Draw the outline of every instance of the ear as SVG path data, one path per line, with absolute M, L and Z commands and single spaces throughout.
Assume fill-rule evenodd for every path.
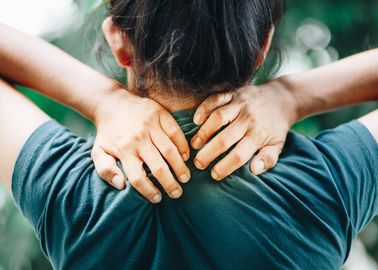
M 262 53 L 260 58 L 259 56 L 256 67 L 259 68 L 262 64 L 266 58 L 267 55 L 271 46 L 271 45 L 275 30 L 275 28 L 273 25 L 270 31 L 262 49 Z
M 112 17 L 107 17 L 102 24 L 102 30 L 104 34 L 105 38 L 109 45 L 109 46 L 118 62 L 120 66 L 127 68 L 131 66 L 132 62 L 132 58 L 130 52 L 130 48 L 127 43 L 125 39 L 125 35 L 115 26 L 113 22 Z

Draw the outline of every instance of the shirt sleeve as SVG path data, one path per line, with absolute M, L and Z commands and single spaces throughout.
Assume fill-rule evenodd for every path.
M 333 177 L 336 186 L 342 199 L 352 227 L 354 232 L 353 238 L 365 227 L 372 218 L 378 214 L 378 205 L 377 203 L 378 189 L 377 183 L 378 179 L 378 144 L 370 132 L 364 125 L 357 121 L 353 121 L 337 128 L 325 131 L 319 134 L 314 141 L 324 160 L 329 171 Z
M 94 243 L 100 243 L 108 233 L 108 228 L 119 212 L 123 219 L 131 223 L 134 219 L 126 213 L 143 213 L 149 203 L 128 185 L 126 189 L 119 191 L 110 186 L 98 176 L 91 158 L 91 152 L 93 145 L 93 139 L 85 140 L 77 136 L 55 121 L 49 121 L 38 128 L 29 138 L 23 148 L 16 162 L 12 182 L 12 189 L 14 200 L 23 214 L 30 222 L 34 228 L 43 250 L 53 264 L 54 268 L 61 269 L 81 269 L 76 265 L 89 264 L 82 261 L 92 255 Z M 117 208 L 122 206 L 122 212 Z M 108 245 L 99 245 L 104 248 Z
M 43 124 L 33 132 L 23 147 L 16 162 L 12 179 L 12 190 L 14 199 L 23 214 L 31 223 L 35 229 L 38 237 L 40 238 L 41 228 L 43 217 L 49 202 L 54 195 L 54 190 L 63 189 L 68 182 L 78 178 L 81 174 L 77 170 L 83 170 L 90 165 L 90 152 L 92 144 L 78 137 L 56 122 L 50 121 Z M 68 177 L 70 175 L 75 177 Z

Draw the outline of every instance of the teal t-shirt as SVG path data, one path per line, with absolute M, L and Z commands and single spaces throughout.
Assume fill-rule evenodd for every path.
M 165 195 L 161 204 L 154 205 L 146 201 L 129 184 L 124 191 L 118 191 L 103 182 L 96 173 L 90 154 L 93 142 L 79 138 L 53 120 L 38 128 L 26 143 L 17 161 L 14 172 L 12 189 L 16 203 L 35 229 L 44 251 L 56 269 L 269 269 L 339 269 L 348 256 L 352 240 L 377 213 L 378 145 L 367 129 L 360 122 L 355 121 L 321 133 L 313 140 L 294 133 L 290 133 L 278 164 L 274 169 L 257 177 L 251 174 L 247 164 L 220 183 L 213 181 L 209 172 L 196 170 L 193 164 L 194 150 L 188 163 L 192 173 L 191 181 L 183 186 L 184 194 L 179 200 L 173 200 Z M 189 140 L 198 129 L 192 121 L 194 110 L 186 110 L 173 113 Z

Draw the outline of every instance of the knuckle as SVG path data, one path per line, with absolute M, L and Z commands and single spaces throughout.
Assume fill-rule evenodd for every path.
M 172 125 L 167 125 L 163 126 L 164 133 L 165 132 L 168 136 L 169 137 L 174 137 L 180 135 L 180 132 L 178 128 L 177 127 L 177 126 L 170 124 Z
M 108 168 L 100 168 L 98 172 L 100 177 L 103 179 L 105 179 L 110 178 L 112 174 L 112 170 L 111 170 Z
M 254 115 L 250 113 L 247 113 L 244 117 L 245 118 L 244 120 L 248 123 L 249 123 L 250 126 L 255 126 L 256 122 L 256 119 Z
M 239 154 L 235 153 L 237 154 L 234 154 L 231 158 L 232 162 L 235 164 L 239 164 L 243 162 L 243 157 Z
M 277 155 L 280 155 L 282 153 L 285 143 L 285 141 L 281 141 L 283 142 L 279 142 L 277 145 Z
M 198 137 L 202 139 L 206 138 L 208 137 L 208 133 L 206 129 L 200 129 L 198 133 Z
M 223 123 L 224 119 L 224 118 L 223 114 L 221 110 L 218 110 L 214 112 L 214 117 L 216 122 L 217 121 L 219 123 Z
M 205 165 L 205 161 L 201 154 L 198 154 L 195 158 L 194 163 L 195 161 L 198 165 L 198 163 L 202 165 Z
M 132 146 L 133 144 L 142 142 L 143 140 L 144 142 L 145 137 L 143 133 L 141 132 L 133 136 L 131 140 L 129 141 L 123 141 L 121 149 L 126 149 Z
M 272 167 L 276 162 L 275 160 L 277 160 L 271 155 L 266 155 L 264 158 L 266 166 L 268 167 Z
M 156 104 L 154 104 L 154 108 L 151 113 L 152 117 L 155 117 L 157 115 L 162 115 L 167 114 L 166 110 L 163 109 L 160 105 Z
M 146 128 L 150 127 L 151 123 L 151 121 L 149 118 L 148 120 L 144 119 L 144 120 L 140 122 L 140 124 L 142 128 Z
M 131 179 L 129 180 L 131 184 L 135 189 L 140 190 L 144 185 L 144 179 L 140 178 L 135 178 L 137 179 Z
M 208 117 L 211 113 L 211 108 L 203 106 L 203 107 L 198 109 L 198 114 L 202 116 L 201 117 L 202 121 L 203 121 L 208 118 Z
M 216 174 L 218 178 L 218 179 L 222 179 L 223 180 L 228 174 L 226 171 L 226 170 L 219 168 L 218 169 L 214 169 L 214 171 Z
M 218 141 L 218 147 L 223 151 L 227 149 L 227 142 L 222 138 L 221 137 Z
M 214 105 L 213 107 L 213 105 L 214 101 L 210 98 L 206 100 L 205 100 L 201 107 L 198 110 L 199 113 L 204 116 L 208 116 L 213 110 Z
M 173 147 L 166 147 L 161 150 L 161 154 L 165 157 L 171 157 L 173 155 L 174 151 Z
M 243 121 L 246 121 L 244 122 L 249 123 L 249 126 L 254 126 L 252 125 L 256 123 L 256 119 L 254 115 L 255 114 L 253 114 L 249 111 L 245 112 L 247 113 L 243 113 L 242 117 Z
M 167 135 L 170 137 L 175 137 L 179 136 L 179 131 L 175 128 L 169 128 L 167 131 Z
M 163 166 L 157 166 L 157 167 L 152 169 L 151 171 L 154 176 L 156 177 L 160 176 L 164 173 L 165 169 L 165 167 Z
M 219 94 L 217 94 L 215 98 L 216 98 L 216 102 L 219 103 L 223 103 L 223 102 L 225 98 L 225 94 L 221 93 Z
M 246 116 L 248 116 L 251 120 L 255 119 L 255 114 L 256 108 L 254 104 L 246 104 L 244 105 L 244 109 Z
M 125 150 L 123 149 L 128 149 L 130 144 L 129 141 L 129 140 L 122 139 L 124 140 L 118 139 L 113 141 L 114 145 L 114 152 L 119 152 Z M 135 141 L 134 142 L 135 144 Z
M 178 184 L 174 182 L 171 182 L 169 183 L 164 186 L 164 190 L 168 193 L 170 193 L 179 188 Z

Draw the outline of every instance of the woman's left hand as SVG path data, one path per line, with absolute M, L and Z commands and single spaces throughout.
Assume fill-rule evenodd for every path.
M 192 147 L 200 150 L 194 160 L 197 169 L 205 169 L 216 158 L 236 144 L 230 153 L 229 153 L 212 168 L 212 177 L 216 180 L 220 181 L 245 164 L 257 153 L 251 163 L 250 169 L 255 175 L 260 174 L 275 166 L 284 145 L 288 131 L 297 118 L 297 102 L 294 94 L 277 80 L 261 86 L 246 86 L 233 93 L 212 95 L 200 105 L 194 116 L 194 123 L 202 126 L 196 135 L 191 140 Z M 212 136 L 225 125 L 228 126 L 205 145 Z
M 190 172 L 185 162 L 189 157 L 189 146 L 184 134 L 171 114 L 159 104 L 150 99 L 137 96 L 120 87 L 104 98 L 98 106 L 94 118 L 97 129 L 97 134 L 92 153 L 92 157 L 97 171 L 102 179 L 118 189 L 124 189 L 126 180 L 121 170 L 117 165 L 116 160 L 120 160 L 129 182 L 140 194 L 153 203 L 158 203 L 162 198 L 160 191 L 151 181 L 146 173 L 143 164 L 147 165 L 153 175 L 171 198 L 177 199 L 183 192 L 180 183 L 187 183 L 190 178 Z M 178 181 L 171 172 L 169 165 L 176 176 Z

